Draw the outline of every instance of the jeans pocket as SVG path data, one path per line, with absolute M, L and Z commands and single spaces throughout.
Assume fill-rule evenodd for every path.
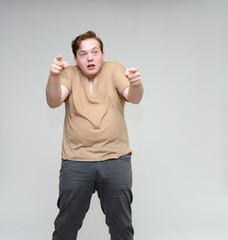
M 129 154 L 127 154 L 122 156 L 118 159 L 123 160 L 130 161 L 131 159 L 131 155 Z

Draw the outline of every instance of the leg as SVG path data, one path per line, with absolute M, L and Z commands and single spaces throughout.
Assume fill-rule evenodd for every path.
M 53 234 L 53 240 L 61 240 L 65 239 L 70 240 L 75 240 L 77 236 L 78 230 L 81 228 L 85 215 L 89 208 L 91 197 L 94 191 L 94 186 L 95 176 L 94 165 L 83 162 L 79 162 L 63 160 L 60 173 L 59 196 L 58 203 L 59 213 L 55 221 L 55 230 Z
M 131 210 L 132 196 L 132 190 L 131 192 L 132 184 L 132 180 L 131 159 L 130 155 L 125 155 L 116 160 L 109 160 L 101 162 L 100 173 L 100 179 L 99 183 L 97 187 L 99 197 L 101 202 L 101 206 L 104 213 L 106 217 L 106 222 L 109 227 L 109 231 L 111 235 L 111 240 L 132 240 L 134 232 L 132 224 Z

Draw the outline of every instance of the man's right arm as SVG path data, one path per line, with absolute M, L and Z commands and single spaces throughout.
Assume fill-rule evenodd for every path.
M 69 95 L 69 89 L 61 84 L 60 82 L 59 75 L 61 71 L 69 66 L 67 62 L 63 61 L 62 56 L 58 55 L 52 62 L 52 64 L 49 77 L 46 88 L 46 97 L 48 105 L 52 108 L 55 108 L 61 105 Z

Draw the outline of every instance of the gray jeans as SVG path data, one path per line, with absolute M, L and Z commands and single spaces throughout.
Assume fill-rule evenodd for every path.
M 60 172 L 60 177 L 58 205 L 59 213 L 55 221 L 55 230 L 53 233 L 53 240 L 76 240 L 78 231 L 81 227 L 85 216 L 89 208 L 92 195 L 95 191 L 97 191 L 103 213 L 105 214 L 106 222 L 109 228 L 109 232 L 111 236 L 111 240 L 132 240 L 134 232 L 132 224 L 131 214 L 132 192 L 132 180 L 131 157 L 130 155 L 124 155 L 118 159 L 114 159 L 98 162 L 86 162 L 63 160 Z

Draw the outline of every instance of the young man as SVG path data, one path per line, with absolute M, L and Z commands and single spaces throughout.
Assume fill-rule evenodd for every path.
M 127 129 L 124 117 L 124 109 L 125 101 L 133 103 L 139 103 L 143 94 L 143 88 L 140 78 L 140 74 L 136 68 L 126 69 L 117 62 L 104 62 L 103 44 L 93 31 L 89 31 L 77 37 L 72 43 L 72 49 L 76 66 L 71 66 L 59 55 L 53 60 L 46 89 L 47 104 L 53 109 L 65 102 L 66 112 L 64 126 L 62 148 L 62 164 L 60 174 L 59 196 L 58 203 L 59 213 L 55 221 L 55 230 L 53 234 L 53 240 L 75 240 L 89 207 L 92 194 L 97 191 L 106 220 L 112 240 L 132 240 L 134 231 L 132 225 L 131 213 L 132 193 L 131 151 L 129 145 Z

